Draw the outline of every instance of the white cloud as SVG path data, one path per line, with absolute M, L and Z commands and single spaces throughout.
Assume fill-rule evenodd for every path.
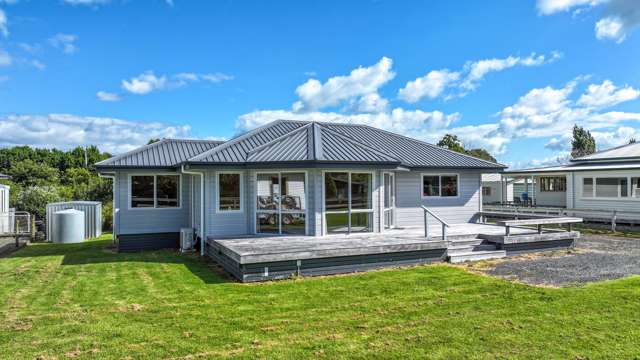
M 433 70 L 427 73 L 425 76 L 417 78 L 415 80 L 407 82 L 404 88 L 401 88 L 398 92 L 398 97 L 409 103 L 414 103 L 425 97 L 436 98 L 442 94 L 446 87 L 450 86 L 460 78 L 460 73 L 449 71 L 447 68 L 442 70 Z
M 27 145 L 41 147 L 67 149 L 82 145 L 96 145 L 104 151 L 115 153 L 120 153 L 131 150 L 146 143 L 151 138 L 178 137 L 189 137 L 190 127 L 186 125 L 174 125 L 158 122 L 143 122 L 101 117 L 91 117 L 66 114 L 48 114 L 46 115 L 9 115 L 0 117 L 0 146 Z
M 354 107 L 354 111 L 358 112 L 371 113 L 375 113 L 382 112 L 386 110 L 389 104 L 388 100 L 382 97 L 377 93 L 373 93 L 362 96 L 358 99 Z
M 0 10 L 0 34 L 2 34 L 5 38 L 9 36 L 9 34 L 7 22 L 7 17 L 5 12 L 1 9 Z
M 640 140 L 640 131 L 634 128 L 626 126 L 620 126 L 613 130 L 609 131 L 593 131 L 591 132 L 593 136 L 596 141 L 597 146 L 600 150 L 622 145 L 629 143 L 630 139 Z
M 11 65 L 13 61 L 12 58 L 9 53 L 2 49 L 0 49 L 0 67 L 6 66 L 10 66 Z
M 41 70 L 41 71 L 46 69 L 46 65 L 40 61 L 36 59 L 28 61 L 29 64 L 39 70 Z
M 313 111 L 328 107 L 336 106 L 342 101 L 377 92 L 380 87 L 395 77 L 395 73 L 392 70 L 392 60 L 386 57 L 382 57 L 379 62 L 369 67 L 359 67 L 351 71 L 350 75 L 329 78 L 324 84 L 315 79 L 310 79 L 301 85 L 296 89 L 296 93 L 301 100 L 294 105 L 294 109 L 298 111 Z
M 120 95 L 116 93 L 112 93 L 104 91 L 99 91 L 96 93 L 96 97 L 101 101 L 108 102 L 116 102 L 121 100 L 121 99 Z
M 78 35 L 59 33 L 48 39 L 50 45 L 56 48 L 60 49 L 66 54 L 72 54 L 76 52 L 78 48 L 75 44 L 78 38 Z
M 555 13 L 568 11 L 573 8 L 577 7 L 586 6 L 591 7 L 610 1 L 608 0 L 537 0 L 537 7 L 540 14 L 545 15 L 550 15 Z
M 637 0 L 538 0 L 537 4 L 540 14 L 547 15 L 570 10 L 576 8 L 578 13 L 596 6 L 600 5 L 604 8 L 602 17 L 595 23 L 595 34 L 597 39 L 604 40 L 612 40 L 618 43 L 623 42 L 631 31 L 640 25 L 640 7 Z
M 424 76 L 415 79 L 406 83 L 405 87 L 398 91 L 399 98 L 409 103 L 414 103 L 426 97 L 433 99 L 442 96 L 446 99 L 457 96 L 464 96 L 469 92 L 475 90 L 486 75 L 492 72 L 499 72 L 517 66 L 538 66 L 552 62 L 563 56 L 558 52 L 552 52 L 550 56 L 532 54 L 526 57 L 514 56 L 509 56 L 505 58 L 500 58 L 486 59 L 475 61 L 470 61 L 465 64 L 462 70 L 458 71 L 451 71 L 447 69 L 437 70 L 433 70 L 429 72 Z M 457 89 L 453 93 L 445 94 L 447 88 Z
M 2 75 L 1 77 L 0 75 L 0 83 L 7 82 L 10 78 L 10 77 L 6 75 Z
M 126 91 L 134 94 L 141 95 L 147 94 L 154 91 L 172 89 L 188 85 L 190 83 L 204 81 L 204 82 L 217 83 L 233 79 L 233 76 L 221 73 L 208 73 L 204 74 L 190 73 L 179 73 L 172 76 L 162 75 L 158 76 L 152 71 L 147 71 L 130 79 L 121 81 L 121 87 Z
M 616 87 L 610 80 L 606 80 L 599 84 L 592 84 L 588 86 L 586 93 L 581 96 L 577 103 L 584 106 L 601 108 L 608 107 L 624 102 L 634 100 L 640 97 L 640 91 L 629 86 L 627 86 L 620 88 Z

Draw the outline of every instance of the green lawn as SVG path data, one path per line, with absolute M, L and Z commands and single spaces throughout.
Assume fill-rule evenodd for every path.
M 562 289 L 536 288 L 469 273 L 459 268 L 441 265 L 372 272 L 360 275 L 305 279 L 246 285 L 231 281 L 197 256 L 165 251 L 130 254 L 115 254 L 105 248 L 111 243 L 104 239 L 76 245 L 32 245 L 0 261 L 0 358 L 134 358 L 185 358 L 190 359 L 228 357 L 255 358 L 470 358 L 632 358 L 640 353 L 640 277 Z

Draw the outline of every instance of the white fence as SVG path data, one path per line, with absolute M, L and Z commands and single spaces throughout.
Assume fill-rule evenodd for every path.
M 28 212 L 20 211 L 15 211 L 11 209 L 7 212 L 0 213 L 0 235 L 10 236 L 19 235 L 26 235 L 31 233 L 31 227 L 32 229 L 31 220 L 32 222 L 31 216 Z

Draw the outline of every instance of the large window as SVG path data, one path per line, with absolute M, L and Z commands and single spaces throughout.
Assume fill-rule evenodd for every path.
M 325 190 L 325 214 L 327 233 L 333 233 L 372 232 L 373 226 L 372 175 L 369 173 L 327 172 L 324 176 Z
M 256 182 L 256 191 L 257 195 L 256 204 L 256 232 L 261 233 L 288 234 L 297 234 L 302 235 L 306 234 L 306 173 L 290 172 L 284 173 L 261 173 L 257 175 Z
M 629 178 L 625 177 L 596 177 L 594 178 L 589 177 L 583 178 L 582 185 L 582 196 L 585 198 L 629 198 Z M 631 178 L 632 188 L 632 193 L 634 197 L 636 196 L 637 180 L 639 178 Z
M 458 196 L 458 174 L 424 174 L 422 177 L 422 197 L 454 197 Z
M 241 186 L 241 173 L 218 173 L 218 212 L 242 211 L 242 201 L 241 197 L 242 193 Z
M 540 192 L 566 192 L 566 177 L 540 177 Z
M 131 208 L 175 208 L 180 207 L 180 175 L 133 175 L 130 182 L 131 184 L 130 191 L 131 199 L 130 204 Z

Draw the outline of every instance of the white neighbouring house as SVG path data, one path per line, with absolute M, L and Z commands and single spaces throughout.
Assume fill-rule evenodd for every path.
M 537 206 L 561 207 L 571 209 L 597 210 L 610 211 L 640 211 L 640 143 L 632 143 L 621 146 L 597 152 L 593 154 L 571 160 L 569 164 L 549 167 L 514 170 L 505 172 L 503 177 L 509 179 L 535 179 L 535 188 L 532 196 Z

